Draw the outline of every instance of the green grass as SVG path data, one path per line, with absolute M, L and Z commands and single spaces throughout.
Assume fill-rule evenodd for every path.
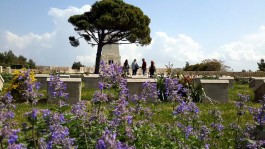
M 254 95 L 253 91 L 249 88 L 247 84 L 234 84 L 233 88 L 229 89 L 229 101 L 228 103 L 224 103 L 216 104 L 213 105 L 209 103 L 197 103 L 197 105 L 201 111 L 201 116 L 206 118 L 207 120 L 207 114 L 209 110 L 214 108 L 214 107 L 220 110 L 223 114 L 223 118 L 228 122 L 234 120 L 236 116 L 236 109 L 234 103 L 235 101 L 239 100 L 238 93 L 250 95 L 250 98 L 253 99 Z M 150 106 L 155 112 L 153 119 L 153 122 L 163 123 L 164 122 L 171 122 L 172 120 L 172 112 L 173 108 L 171 103 L 163 102 L 156 104 L 147 103 L 147 106 Z M 19 104 L 17 105 L 16 116 L 18 120 L 18 121 L 22 121 L 19 119 L 23 119 L 23 113 L 30 109 L 30 106 L 26 104 Z M 90 101 L 92 99 L 93 95 L 93 93 L 97 90 L 93 89 L 86 89 L 82 89 L 81 99 Z M 54 107 L 54 105 L 50 104 L 39 103 L 36 107 L 43 109 L 43 108 L 47 108 Z M 106 90 L 108 91 L 104 91 L 110 96 L 113 96 L 113 98 L 117 98 L 117 93 L 113 90 Z M 259 103 L 252 102 L 248 102 L 248 105 L 256 107 L 260 105 Z M 46 91 L 40 91 L 45 95 L 46 95 Z M 249 117 L 250 119 L 253 117 Z
M 16 104 L 15 114 L 15 118 L 16 122 L 20 123 L 21 125 L 21 123 L 26 121 L 26 118 L 25 114 L 26 112 L 30 112 L 32 108 L 31 107 L 28 103 L 24 103 L 20 104 Z M 49 104 L 39 103 L 35 106 L 39 109 L 48 109 L 55 108 L 58 106 L 54 104 Z
M 254 97 L 254 93 L 252 89 L 248 87 L 250 86 L 247 84 L 240 84 L 234 83 L 233 87 L 229 89 L 228 96 L 229 101 L 235 101 L 239 99 L 239 98 L 238 94 L 240 93 L 241 94 L 248 95 L 250 96 L 250 100 L 253 101 Z
M 227 139 L 226 141 L 222 140 L 222 145 L 229 146 L 233 142 L 233 138 L 234 132 L 229 128 L 231 123 L 236 123 L 238 117 L 237 113 L 237 109 L 234 103 L 239 100 L 238 94 L 250 95 L 250 99 L 252 100 L 254 96 L 253 91 L 249 88 L 248 84 L 237 84 L 235 83 L 233 88 L 229 89 L 228 95 L 229 101 L 226 103 L 210 104 L 212 103 L 196 103 L 200 110 L 199 117 L 199 121 L 209 126 L 213 120 L 208 112 L 213 109 L 218 109 L 221 113 L 223 121 L 223 124 L 225 128 L 223 138 Z M 172 124 L 177 120 L 173 118 L 172 111 L 173 110 L 172 103 L 168 102 L 162 102 L 160 103 L 146 103 L 144 106 L 151 108 L 154 113 L 151 122 L 155 124 L 159 124 L 161 126 L 168 124 Z M 24 103 L 22 104 L 16 104 L 17 107 L 15 111 L 15 121 L 19 124 L 26 121 L 25 112 L 29 112 L 31 109 L 30 105 Z M 92 99 L 93 95 L 96 90 L 92 89 L 86 89 L 82 88 L 82 92 L 81 99 L 90 101 Z M 240 117 L 241 123 L 240 123 L 243 128 L 247 122 L 254 123 L 252 115 L 246 113 Z M 52 104 L 38 103 L 36 107 L 39 109 L 49 109 L 58 107 L 56 105 Z M 104 91 L 109 97 L 116 98 L 118 97 L 117 91 L 112 89 Z M 259 103 L 248 101 L 247 105 L 254 107 L 259 107 L 260 105 Z M 144 115 L 136 118 L 137 119 L 145 119 Z M 42 91 L 44 94 L 46 92 Z M 105 104 L 105 109 L 107 106 Z M 160 134 L 163 135 L 167 134 Z
M 97 90 L 93 89 L 88 89 L 82 88 L 81 96 L 81 100 L 91 100 L 93 96 L 93 93 Z

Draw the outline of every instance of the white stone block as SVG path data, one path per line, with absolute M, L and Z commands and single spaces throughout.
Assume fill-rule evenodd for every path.
M 6 73 L 12 74 L 11 73 L 11 67 L 6 67 Z
M 84 87 L 87 89 L 98 89 L 99 84 L 98 83 L 100 80 L 100 78 L 99 74 L 91 74 L 87 75 L 84 75 L 83 79 L 84 83 Z
M 0 91 L 2 91 L 4 83 L 4 80 L 0 74 Z
M 81 99 L 81 95 L 82 83 L 81 78 L 60 78 L 60 81 L 62 81 L 67 84 L 66 85 L 67 89 L 66 89 L 65 93 L 69 93 L 69 95 L 65 102 L 70 104 L 74 104 L 80 101 Z M 53 100 L 51 98 L 50 96 L 52 95 L 48 95 L 48 102 Z M 50 78 L 47 78 L 47 86 L 49 87 L 48 81 L 49 83 L 50 79 Z
M 40 83 L 40 89 L 47 89 L 47 78 L 50 78 L 50 75 L 48 74 L 36 74 L 35 77 L 38 83 L 39 81 Z
M 208 101 L 213 100 L 217 102 L 227 102 L 228 100 L 228 95 L 229 81 L 227 80 L 215 80 L 211 79 L 207 80 L 205 79 L 201 79 L 200 82 L 205 92 L 206 96 L 206 98 L 204 98 L 203 97 L 202 102 L 210 102 Z

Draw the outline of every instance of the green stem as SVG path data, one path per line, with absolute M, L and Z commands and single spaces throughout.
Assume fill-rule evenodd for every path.
M 87 139 L 86 132 L 84 128 L 84 123 L 82 126 L 83 128 L 85 137 L 86 147 L 88 149 L 88 144 Z
M 36 140 L 34 132 L 35 127 L 33 123 L 32 128 L 32 133 L 34 145 L 34 148 L 38 149 L 37 148 L 37 146 L 36 142 L 35 138 Z
M 59 99 L 59 108 L 60 110 L 62 106 L 61 103 L 61 99 Z
M 237 139 L 238 129 L 236 129 L 234 141 L 235 145 L 235 148 L 237 148 Z M 238 120 L 237 125 L 238 127 L 240 123 L 240 116 L 238 116 Z
M 192 126 L 193 130 L 195 130 L 195 126 L 193 125 L 195 125 L 195 121 L 193 117 L 192 122 Z
M 38 149 L 37 148 L 36 139 L 34 131 L 35 127 L 35 120 L 33 120 L 32 127 L 32 136 L 34 144 L 34 148 Z M 31 108 L 33 112 L 33 104 L 31 101 Z
M 98 118 L 99 116 L 99 114 L 101 106 L 101 102 L 100 101 L 97 113 Z
M 184 148 L 186 145 L 186 139 L 185 132 L 183 133 L 184 137 Z M 184 129 L 184 131 L 185 131 L 185 130 Z
M 0 140 L 1 148 L 2 149 L 4 149 L 2 139 Z

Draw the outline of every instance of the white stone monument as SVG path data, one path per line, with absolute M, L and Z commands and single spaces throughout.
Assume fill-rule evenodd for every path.
M 218 78 L 221 80 L 228 80 L 229 82 L 229 88 L 232 88 L 234 84 L 235 80 L 234 81 L 234 77 L 227 76 L 223 76 Z
M 0 91 L 2 91 L 4 83 L 4 80 L 0 74 Z
M 101 59 L 102 60 L 106 63 L 110 64 L 111 63 L 117 63 L 121 64 L 121 58 L 119 50 L 119 45 L 117 44 L 108 44 L 110 45 L 105 45 L 102 50 L 102 54 Z
M 60 78 L 60 81 L 64 82 L 65 84 L 66 82 L 66 89 L 65 93 L 69 93 L 68 97 L 65 101 L 66 103 L 71 104 L 75 104 L 81 100 L 81 95 L 82 83 L 81 78 Z M 55 102 L 55 103 L 57 102 L 52 99 L 52 95 L 48 94 L 48 102 Z M 49 86 L 50 78 L 47 78 L 47 87 L 49 90 Z
M 40 83 L 40 89 L 47 89 L 47 78 L 50 78 L 50 75 L 48 74 L 37 74 L 36 73 L 35 78 L 38 80 L 36 81 Z
M 253 77 L 251 81 L 250 82 L 249 87 L 251 87 L 254 92 L 255 96 L 254 94 L 254 101 L 258 101 L 263 99 L 263 97 L 265 94 L 265 77 Z
M 12 74 L 11 73 L 11 67 L 6 67 L 6 73 Z
M 89 89 L 100 89 L 98 88 L 99 84 L 100 78 L 99 74 L 90 74 L 88 75 L 84 75 L 83 80 L 84 84 L 84 88 Z
M 156 85 L 157 83 L 156 84 L 157 80 L 156 79 L 148 78 L 143 78 L 139 79 L 133 78 L 128 78 L 127 81 L 127 87 L 129 91 L 130 96 L 131 96 L 135 94 L 140 95 L 144 88 L 143 85 L 144 84 L 142 83 L 149 82 Z M 151 99 L 149 96 L 146 100 L 149 102 L 154 102 L 157 100 L 155 99 Z
M 202 100 L 202 102 L 208 102 L 214 100 L 212 101 L 221 102 L 227 102 L 228 100 L 228 95 L 229 81 L 227 80 L 209 80 L 201 79 L 200 82 L 204 90 L 207 97 L 203 97 Z

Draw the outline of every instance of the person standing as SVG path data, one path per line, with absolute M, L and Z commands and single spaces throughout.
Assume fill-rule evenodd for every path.
M 144 58 L 142 60 L 142 74 L 145 75 L 146 71 L 146 62 Z
M 150 77 L 153 78 L 154 76 L 155 71 L 156 73 L 156 68 L 154 62 L 155 61 L 151 61 L 151 66 L 149 68 Z
M 132 63 L 132 75 L 136 75 L 137 73 L 137 69 L 138 71 L 139 67 L 136 61 L 136 59 L 134 59 L 134 61 Z
M 128 60 L 126 59 L 123 66 L 123 72 L 125 77 L 127 77 L 128 74 L 129 76 L 129 67 Z

